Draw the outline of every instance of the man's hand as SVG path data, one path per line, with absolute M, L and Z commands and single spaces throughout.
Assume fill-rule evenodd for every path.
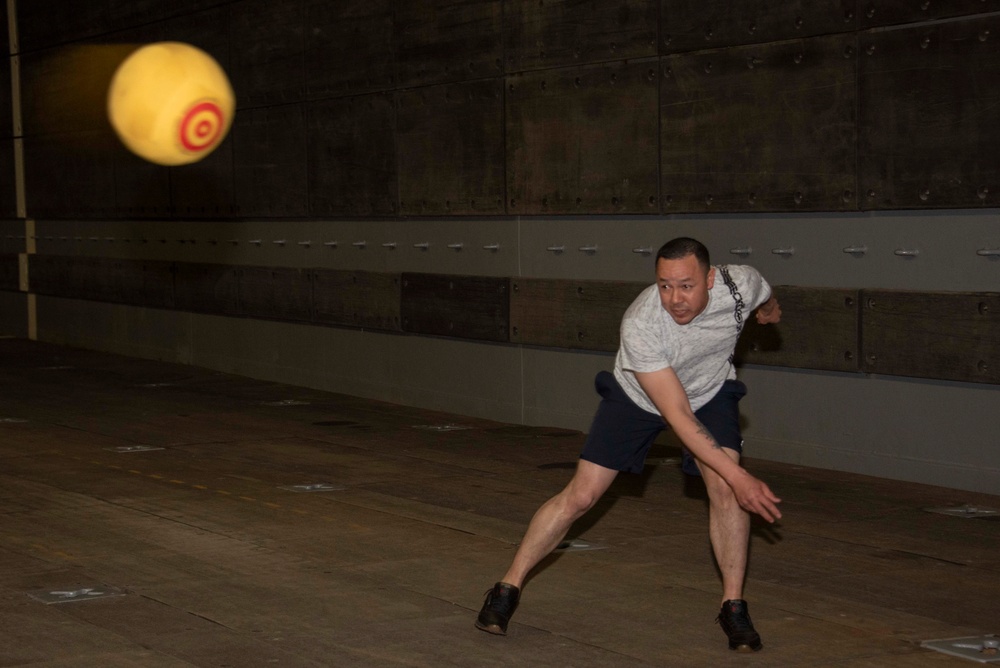
M 715 440 L 704 426 L 695 416 L 682 386 L 673 369 L 668 367 L 654 372 L 636 372 L 635 376 L 640 385 L 682 442 L 701 464 L 709 467 L 730 485 L 739 504 L 745 510 L 759 515 L 770 523 L 782 517 L 776 505 L 780 501 L 763 482 L 753 477 L 734 460 Z M 772 300 L 776 311 L 780 314 L 776 300 Z
M 744 470 L 744 474 L 729 483 L 741 507 L 745 510 L 756 514 L 771 523 L 781 518 L 781 514 L 776 505 L 780 500 L 769 488 L 764 482 L 752 476 Z
M 759 324 L 771 324 L 780 322 L 781 314 L 781 310 L 776 298 L 772 295 L 768 300 L 759 307 L 756 312 L 756 319 Z

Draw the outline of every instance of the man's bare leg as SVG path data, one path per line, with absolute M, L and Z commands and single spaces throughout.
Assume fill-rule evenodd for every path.
M 573 478 L 561 492 L 547 501 L 536 511 L 520 544 L 510 567 L 503 579 L 488 592 L 483 606 L 476 621 L 476 627 L 490 633 L 504 635 L 511 617 L 518 605 L 521 588 L 529 572 L 544 558 L 556 548 L 574 522 L 591 508 L 609 487 L 618 472 L 581 459 Z
M 536 511 L 520 544 L 510 567 L 501 581 L 521 588 L 529 572 L 559 545 L 574 522 L 591 509 L 608 488 L 619 472 L 581 459 L 573 478 L 561 492 L 547 501 Z
M 749 514 L 740 507 L 731 489 L 720 476 L 707 467 L 700 467 L 709 496 L 710 538 L 723 581 L 722 606 L 717 620 L 728 638 L 730 649 L 744 652 L 757 651 L 762 648 L 762 642 L 749 616 L 747 604 L 743 599 L 743 589 L 746 575 L 750 522 Z M 726 453 L 735 461 L 739 461 L 739 453 L 725 448 Z
M 712 547 L 722 576 L 723 586 L 722 601 L 742 599 L 746 572 L 749 541 L 750 519 L 749 514 L 741 508 L 728 484 L 717 474 L 709 468 L 699 465 L 709 497 L 709 530 Z M 727 448 L 723 451 L 738 463 L 741 456 L 735 451 Z

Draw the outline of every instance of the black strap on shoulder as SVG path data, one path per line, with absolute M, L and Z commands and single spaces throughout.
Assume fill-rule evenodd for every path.
M 737 332 L 741 332 L 743 325 L 743 309 L 746 307 L 744 301 L 737 287 L 726 266 L 720 265 L 717 267 L 723 278 L 724 283 L 728 288 L 735 302 L 734 309 L 734 316 L 736 324 Z

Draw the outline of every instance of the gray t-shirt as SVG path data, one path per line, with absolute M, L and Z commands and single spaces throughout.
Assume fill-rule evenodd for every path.
M 678 325 L 660 303 L 657 284 L 650 285 L 634 301 L 624 315 L 620 331 L 621 343 L 615 360 L 614 375 L 626 393 L 638 406 L 651 413 L 660 414 L 658 410 L 637 382 L 634 372 L 654 372 L 668 367 L 674 370 L 687 394 L 692 410 L 698 410 L 715 395 L 727 379 L 734 379 L 736 375 L 731 359 L 743 323 L 750 313 L 770 297 L 771 287 L 753 267 L 738 265 L 718 265 L 707 305 L 703 312 L 686 325 Z M 732 281 L 726 280 L 727 272 Z

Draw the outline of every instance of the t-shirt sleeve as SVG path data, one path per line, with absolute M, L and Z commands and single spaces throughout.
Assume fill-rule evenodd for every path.
M 752 311 L 769 299 L 772 293 L 771 287 L 759 272 L 755 268 L 748 266 L 741 266 L 742 279 L 737 283 L 745 286 L 741 291 L 747 304 L 748 309 Z
M 620 332 L 621 340 L 619 351 L 622 368 L 634 372 L 652 372 L 673 366 L 673 361 L 669 349 L 669 345 L 664 345 L 663 338 L 664 334 L 656 325 L 639 320 L 626 318 L 622 323 Z

